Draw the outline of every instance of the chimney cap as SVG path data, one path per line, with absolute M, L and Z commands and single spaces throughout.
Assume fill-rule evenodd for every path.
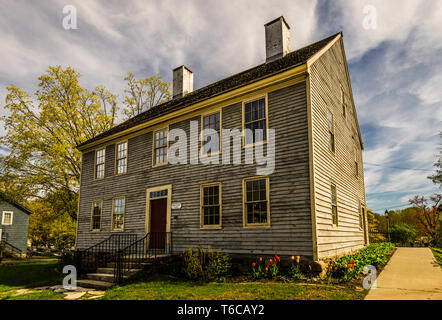
M 286 21 L 284 17 L 285 16 L 281 16 L 269 22 L 264 25 L 266 27 L 280 20 L 282 20 L 289 30 L 290 30 L 290 27 Z
M 182 65 L 172 70 L 173 71 L 175 71 L 179 69 L 183 68 L 192 73 L 193 73 L 189 68 L 184 65 Z

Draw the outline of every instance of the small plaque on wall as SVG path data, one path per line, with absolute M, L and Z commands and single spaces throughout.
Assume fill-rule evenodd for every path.
M 182 205 L 181 202 L 173 202 L 171 206 L 173 210 L 181 209 Z

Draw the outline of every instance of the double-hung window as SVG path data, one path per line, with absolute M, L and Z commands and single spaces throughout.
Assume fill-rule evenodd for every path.
M 267 142 L 267 102 L 265 97 L 259 99 L 247 102 L 244 103 L 244 129 L 246 133 L 245 136 L 245 145 L 252 145 L 255 143 Z
M 167 156 L 168 150 L 168 128 L 165 128 L 154 132 L 153 137 L 154 135 L 154 147 L 153 158 L 154 156 L 153 162 L 154 166 L 162 165 L 167 164 L 168 154 Z
M 127 162 L 128 144 L 127 142 L 123 142 L 116 145 L 116 173 L 117 175 L 126 173 L 127 171 Z
M 201 228 L 221 228 L 222 202 L 221 187 L 221 183 L 212 183 L 212 184 L 201 185 Z
M 333 114 L 329 111 L 328 110 L 327 117 L 328 124 L 329 142 L 329 149 L 333 152 L 335 152 L 335 138 L 334 127 L 334 123 Z
M 113 200 L 113 204 L 112 225 L 112 231 L 121 231 L 124 229 L 124 225 L 125 207 L 126 206 L 125 201 L 125 197 L 120 197 L 118 198 L 114 198 Z
M 208 155 L 215 154 L 220 152 L 221 130 L 221 112 L 217 112 L 215 113 L 202 116 L 203 130 L 202 133 L 202 155 Z
M 358 157 L 357 152 L 357 148 L 355 147 L 354 147 L 354 158 L 355 174 L 357 178 L 359 174 Z
M 244 201 L 243 205 L 244 215 L 244 227 L 266 227 L 270 226 L 270 213 L 269 190 L 269 177 L 257 177 L 255 178 L 243 179 L 243 197 Z
M 12 225 L 13 221 L 13 212 L 11 211 L 3 211 L 2 218 L 2 224 L 5 225 Z
M 338 215 L 337 196 L 337 191 L 336 186 L 335 184 L 331 184 L 331 204 L 332 220 L 332 224 L 335 226 L 339 225 L 338 224 Z
M 99 201 L 94 201 L 92 207 L 91 227 L 91 230 L 94 231 L 100 231 L 101 227 L 102 207 L 103 202 L 101 200 Z
M 105 149 L 100 149 L 102 150 L 97 150 L 95 153 L 95 179 L 103 179 L 105 175 Z

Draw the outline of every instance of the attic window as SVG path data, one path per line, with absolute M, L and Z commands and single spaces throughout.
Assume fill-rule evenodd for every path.
M 346 119 L 347 111 L 346 113 L 346 108 L 345 99 L 344 90 L 342 86 L 341 87 L 341 97 L 340 101 L 342 108 L 342 112 L 344 119 Z
M 327 118 L 328 122 L 329 140 L 329 145 L 330 151 L 335 152 L 335 142 L 334 125 L 334 121 L 332 113 L 329 111 L 328 110 Z
M 13 221 L 13 212 L 11 211 L 3 211 L 2 222 L 3 225 L 12 225 Z

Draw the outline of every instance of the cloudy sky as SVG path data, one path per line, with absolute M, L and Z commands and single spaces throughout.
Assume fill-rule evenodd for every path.
M 340 31 L 344 32 L 344 39 L 356 105 L 365 147 L 364 162 L 368 206 L 379 212 L 407 204 L 409 198 L 417 194 L 426 195 L 441 191 L 426 178 L 430 173 L 441 143 L 438 133 L 442 128 L 442 1 L 436 0 L 333 0 L 234 1 L 220 0 L 183 1 L 161 0 L 156 1 L 130 0 L 125 1 L 71 0 L 0 0 L 0 106 L 4 104 L 6 86 L 13 84 L 31 93 L 35 91 L 38 77 L 51 65 L 72 66 L 83 74 L 82 84 L 90 89 L 102 83 L 121 96 L 123 91 L 125 74 L 130 71 L 141 77 L 147 77 L 158 71 L 170 82 L 173 68 L 185 63 L 195 74 L 195 87 L 199 88 L 265 61 L 263 24 L 283 14 L 291 27 L 291 48 L 296 49 Z M 73 4 L 77 10 L 78 30 L 64 30 L 63 25 L 63 7 Z M 367 4 L 376 8 L 377 28 L 367 30 L 363 25 Z

